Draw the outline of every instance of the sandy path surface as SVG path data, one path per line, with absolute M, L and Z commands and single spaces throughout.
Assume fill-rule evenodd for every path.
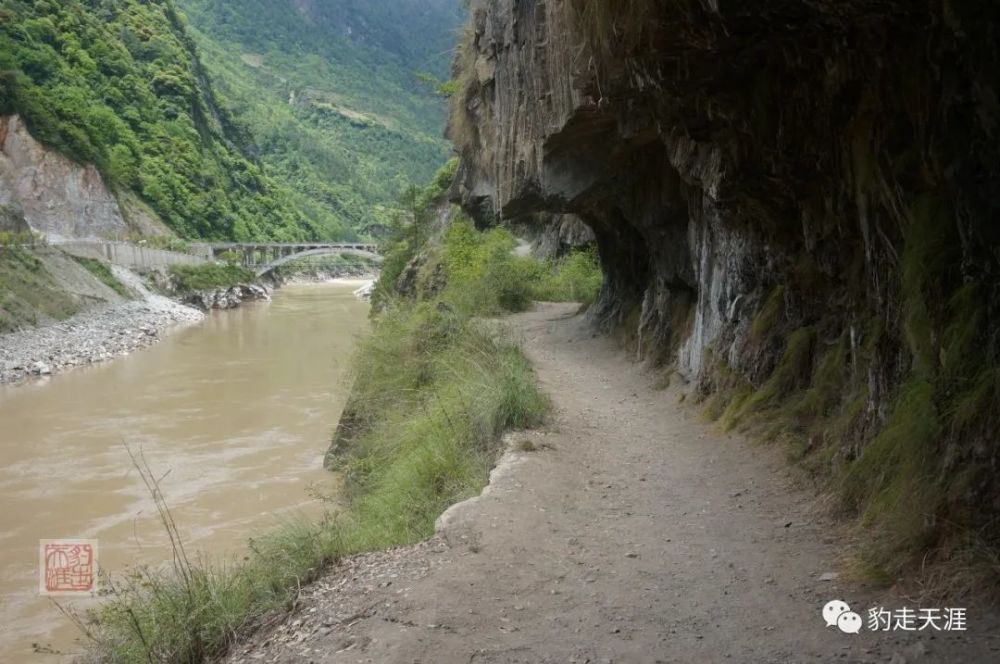
M 676 662 L 1000 662 L 1000 623 L 994 614 L 968 606 L 968 631 L 869 632 L 868 607 L 917 608 L 917 602 L 885 592 L 865 590 L 841 577 L 824 581 L 828 572 L 842 572 L 843 529 L 828 521 L 777 452 L 716 431 L 699 419 L 695 408 L 678 404 L 677 392 L 654 390 L 653 380 L 607 339 L 591 337 L 568 305 L 539 305 L 535 311 L 513 317 L 546 390 L 554 397 L 556 412 L 550 431 L 519 434 L 513 440 L 531 439 L 539 451 L 507 453 L 484 496 L 448 510 L 440 535 L 418 546 L 350 559 L 304 593 L 294 615 L 236 652 L 233 662 L 395 663 Z M 824 624 L 821 607 L 831 599 L 845 600 L 865 621 L 861 634 L 847 634 Z

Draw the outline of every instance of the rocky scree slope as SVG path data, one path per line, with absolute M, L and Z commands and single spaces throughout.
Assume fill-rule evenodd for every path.
M 709 401 L 709 413 L 730 425 L 789 440 L 791 452 L 819 476 L 832 477 L 844 507 L 875 527 L 864 555 L 872 570 L 892 576 L 917 552 L 934 549 L 937 561 L 965 565 L 997 544 L 997 530 L 989 527 L 1000 510 L 996 406 L 1000 404 L 997 325 L 1000 284 L 997 68 L 1000 7 L 984 2 L 875 3 L 865 0 L 670 1 L 476 0 L 454 64 L 457 83 L 449 132 L 462 158 L 452 193 L 474 217 L 520 223 L 553 215 L 578 215 L 595 233 L 607 280 L 591 318 L 604 329 L 621 331 L 643 359 L 672 366 Z M 987 579 L 997 581 L 996 566 L 985 565 Z

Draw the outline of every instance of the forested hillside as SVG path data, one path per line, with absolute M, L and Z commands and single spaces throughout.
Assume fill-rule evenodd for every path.
M 162 0 L 35 1 L 25 2 L 7 0 L 0 4 L 0 113 L 21 113 L 34 137 L 81 162 L 95 163 L 112 188 L 135 191 L 173 229 L 185 237 L 234 238 L 268 237 L 290 239 L 330 232 L 294 208 L 287 192 L 241 153 L 253 140 L 233 125 L 223 108 L 218 106 L 179 16 L 169 2 Z
M 338 222 L 356 229 L 366 229 L 386 221 L 378 206 L 393 203 L 410 183 L 427 181 L 450 152 L 443 138 L 444 103 L 419 82 L 417 74 L 425 71 L 442 78 L 447 72 L 455 32 L 462 19 L 457 0 L 368 0 L 178 0 L 186 14 L 220 98 L 255 137 L 261 161 L 295 189 L 295 203 L 315 216 L 331 215 Z
M 410 3 L 285 0 L 256 0 L 252 2 L 184 0 L 178 7 L 170 0 L 0 0 L 0 114 L 20 113 L 35 138 L 82 163 L 94 163 L 112 189 L 140 197 L 172 229 L 183 237 L 286 240 L 351 237 L 385 214 L 376 207 L 392 202 L 409 182 L 424 180 L 443 160 L 447 151 L 441 138 L 442 103 L 418 83 L 416 70 L 441 70 L 448 57 L 446 45 L 459 18 L 450 2 Z

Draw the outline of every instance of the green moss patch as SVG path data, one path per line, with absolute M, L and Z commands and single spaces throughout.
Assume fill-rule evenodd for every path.
M 131 294 L 127 287 L 116 278 L 107 263 L 96 259 L 74 256 L 73 259 L 115 292 L 123 298 L 130 298 Z

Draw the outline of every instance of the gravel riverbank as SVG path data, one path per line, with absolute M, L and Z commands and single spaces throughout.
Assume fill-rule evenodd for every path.
M 0 384 L 13 383 L 29 377 L 50 375 L 72 367 L 101 362 L 147 347 L 158 341 L 164 331 L 172 326 L 200 321 L 205 315 L 200 311 L 149 291 L 137 275 L 118 267 L 113 267 L 115 276 L 138 295 L 137 299 L 86 311 L 64 321 L 44 327 L 20 331 L 0 336 Z

